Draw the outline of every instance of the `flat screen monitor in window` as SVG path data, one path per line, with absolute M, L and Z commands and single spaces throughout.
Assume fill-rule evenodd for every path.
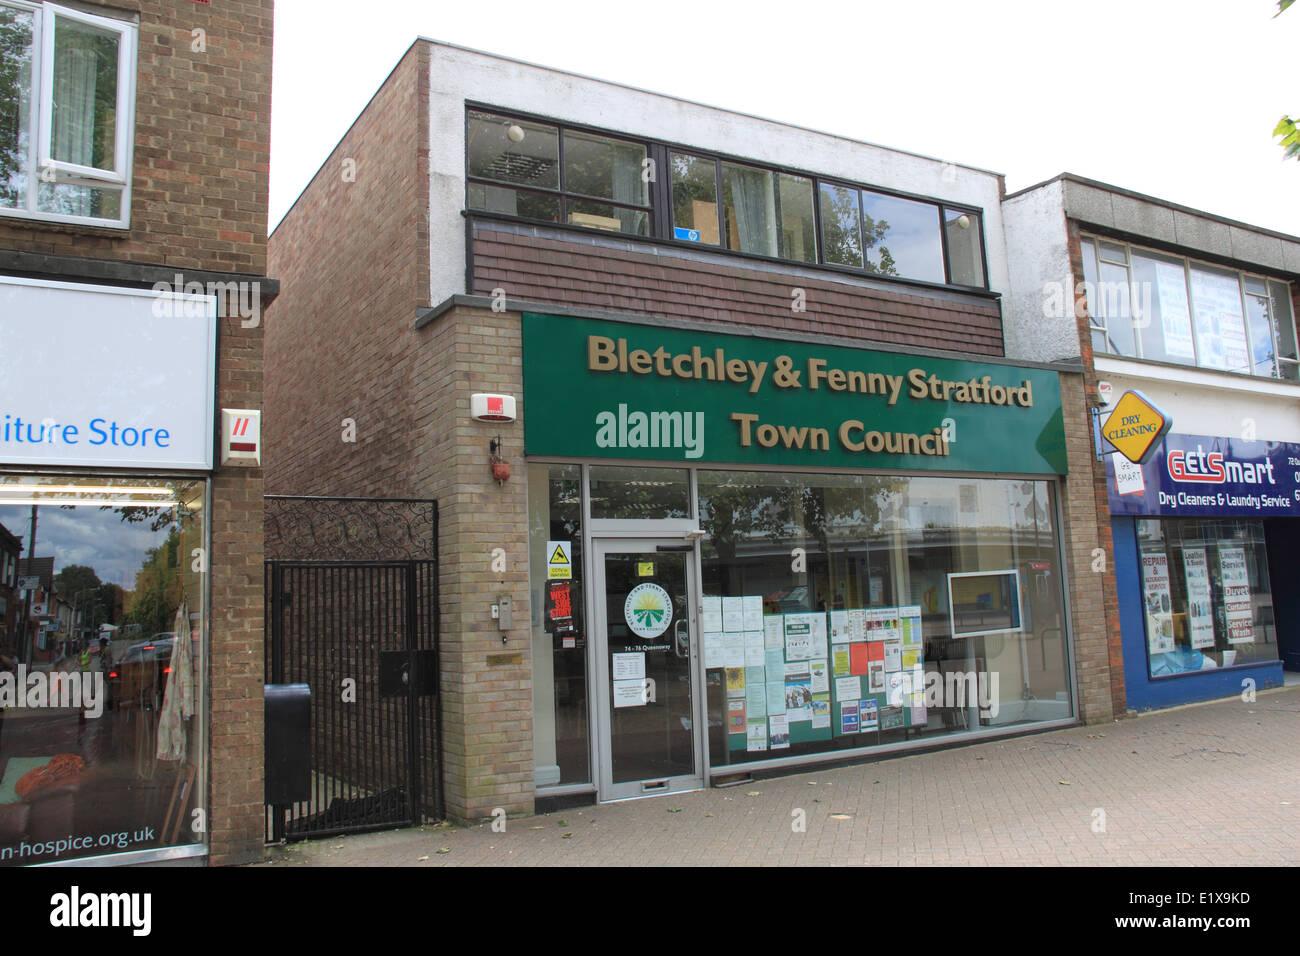
M 1022 627 L 1020 592 L 1017 570 L 951 573 L 947 575 L 952 639 L 1020 631 Z

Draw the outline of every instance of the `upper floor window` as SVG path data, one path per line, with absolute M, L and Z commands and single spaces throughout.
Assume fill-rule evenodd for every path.
M 975 210 L 828 182 L 813 176 L 680 150 L 661 143 L 639 142 L 470 108 L 468 115 L 468 205 L 469 209 L 695 244 L 788 261 L 845 267 L 873 274 L 944 284 L 986 288 L 980 214 Z
M 652 235 L 646 145 L 473 110 L 469 111 L 468 140 L 469 204 L 471 208 L 542 220 L 641 235 Z
M 51 4 L 0 0 L 0 215 L 125 227 L 128 223 L 133 121 L 136 28 L 132 24 Z
M 1289 283 L 1087 236 L 1082 240 L 1083 264 L 1094 352 L 1200 366 L 1213 369 L 1299 381 L 1300 373 Z

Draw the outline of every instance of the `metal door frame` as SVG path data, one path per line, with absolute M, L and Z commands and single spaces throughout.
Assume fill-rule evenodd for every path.
M 593 627 L 591 642 L 594 707 L 595 752 L 597 771 L 598 800 L 607 802 L 704 789 L 706 774 L 706 703 L 704 699 L 705 686 L 702 678 L 698 606 L 698 545 L 675 527 L 664 528 L 663 521 L 636 522 L 641 532 L 632 537 L 630 528 L 616 535 L 593 533 L 591 540 L 591 607 Z M 635 553 L 655 553 L 659 546 L 681 549 L 688 542 L 691 550 L 684 552 L 686 606 L 685 611 L 691 650 L 688 666 L 691 700 L 690 716 L 692 724 L 693 768 L 692 774 L 615 784 L 612 779 L 612 739 L 607 608 L 604 558 L 610 554 Z M 645 785 L 660 782 L 664 784 L 647 790 Z

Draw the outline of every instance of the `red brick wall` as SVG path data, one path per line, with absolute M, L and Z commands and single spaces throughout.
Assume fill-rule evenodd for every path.
M 129 231 L 47 224 L 27 219 L 0 218 L 0 249 L 165 265 L 171 267 L 257 274 L 265 274 L 273 0 L 222 0 L 207 6 L 179 0 L 85 0 L 79 7 L 103 7 L 105 15 L 139 14 L 131 219 Z M 193 51 L 195 29 L 204 30 L 205 52 Z
M 414 384 L 411 379 L 415 309 L 428 304 L 427 135 L 427 112 L 417 105 L 427 96 L 428 54 L 425 43 L 411 48 L 283 220 L 270 240 L 270 267 L 283 285 L 267 319 L 267 411 L 265 428 L 269 492 L 290 494 L 415 496 L 411 475 L 415 438 L 410 427 Z M 355 442 L 344 441 L 344 418 L 355 421 Z
M 564 235 L 535 236 L 506 231 L 488 220 L 474 223 L 474 293 L 489 296 L 494 288 L 504 288 L 507 299 L 603 309 L 754 328 L 837 336 L 866 343 L 949 350 L 987 356 L 1003 356 L 1001 311 L 997 302 L 972 296 L 946 297 L 868 287 L 848 277 L 844 281 L 777 274 L 756 269 L 740 260 L 734 265 L 720 265 L 715 258 L 700 260 L 599 246 Z M 806 312 L 792 311 L 792 289 L 804 288 Z

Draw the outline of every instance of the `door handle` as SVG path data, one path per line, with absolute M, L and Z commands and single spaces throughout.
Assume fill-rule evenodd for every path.
M 676 624 L 674 647 L 677 658 L 685 658 L 689 656 L 690 647 L 689 630 L 689 623 L 685 620 L 678 620 Z

